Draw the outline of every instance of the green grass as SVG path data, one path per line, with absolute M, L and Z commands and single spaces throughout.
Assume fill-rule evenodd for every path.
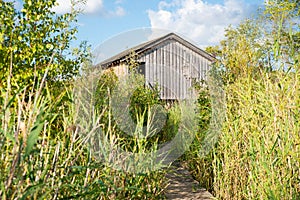
M 276 71 L 274 72 L 262 72 L 259 77 L 242 77 L 224 87 L 226 92 L 226 115 L 218 141 L 214 149 L 204 157 L 199 154 L 204 136 L 207 132 L 210 113 L 210 106 L 208 93 L 200 98 L 199 121 L 199 130 L 193 143 L 189 151 L 185 153 L 183 159 L 189 166 L 194 176 L 200 183 L 204 187 L 210 190 L 219 199 L 299 199 L 300 189 L 300 122 L 300 72 L 288 72 Z
M 85 98 L 80 98 L 70 85 L 62 88 L 59 96 L 53 95 L 51 90 L 42 83 L 30 92 L 24 88 L 13 95 L 9 86 L 0 90 L 0 193 L 1 199 L 163 199 L 167 183 L 165 178 L 168 168 L 151 168 L 154 166 L 149 153 L 159 148 L 161 144 L 174 138 L 179 129 L 182 115 L 180 106 L 175 105 L 166 112 L 167 121 L 162 130 L 153 137 L 143 139 L 142 134 L 153 135 L 150 129 L 143 130 L 144 124 L 151 128 L 151 105 L 157 104 L 157 96 L 149 91 L 138 92 L 134 106 L 145 99 L 141 108 L 132 106 L 131 114 L 137 124 L 131 136 L 118 128 L 111 110 L 111 90 L 115 80 L 109 74 L 97 87 L 92 88 L 87 80 L 82 87 Z M 190 149 L 179 159 L 187 164 L 196 179 L 219 199 L 300 199 L 300 185 L 300 71 L 290 72 L 280 71 L 266 72 L 262 70 L 257 74 L 247 74 L 224 86 L 226 101 L 226 115 L 217 143 L 205 157 L 199 152 L 204 148 L 203 141 L 209 131 L 213 103 L 208 89 L 204 88 L 200 90 L 197 105 L 198 129 Z M 125 150 L 138 156 L 122 154 Z M 121 163 L 128 158 L 132 162 Z M 93 93 L 95 88 L 97 93 Z
M 68 88 L 58 97 L 54 97 L 49 89 L 41 86 L 37 91 L 43 91 L 32 93 L 24 90 L 15 95 L 11 95 L 8 90 L 1 90 L 1 103 L 0 107 L 2 111 L 0 117 L 0 154 L 1 158 L 0 163 L 0 195 L 2 199 L 116 199 L 156 199 L 163 198 L 163 191 L 166 185 L 164 177 L 165 171 L 161 170 L 153 171 L 147 171 L 143 173 L 132 173 L 116 169 L 108 163 L 103 162 L 95 155 L 91 146 L 87 143 L 90 134 L 76 124 L 79 115 L 77 107 L 74 103 L 73 91 Z M 106 128 L 109 142 L 122 141 L 122 138 L 118 136 L 113 126 Z M 99 121 L 103 115 L 95 112 L 92 118 Z M 143 143 L 140 150 L 146 149 Z M 106 126 L 101 123 L 97 126 Z
M 272 73 L 263 73 L 257 81 L 252 78 L 243 78 L 238 80 L 233 84 L 227 87 L 227 116 L 217 149 L 215 151 L 214 165 L 215 179 L 215 191 L 217 195 L 223 199 L 295 199 L 299 198 L 300 190 L 300 182 L 299 178 L 300 172 L 300 145 L 299 147 L 300 137 L 299 133 L 300 127 L 299 121 L 300 113 L 300 99 L 299 72 L 293 73 L 276 72 Z

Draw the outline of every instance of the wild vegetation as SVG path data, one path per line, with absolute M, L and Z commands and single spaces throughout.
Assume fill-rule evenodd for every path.
M 93 130 L 78 126 L 78 120 L 82 119 L 83 114 L 89 114 L 89 118 L 84 122 L 95 123 L 96 127 L 102 127 L 105 137 L 111 141 L 120 143 L 127 149 L 134 151 L 146 151 L 147 141 L 139 142 L 138 138 L 124 138 L 112 123 L 111 111 L 109 105 L 109 90 L 113 89 L 114 79 L 110 76 L 106 78 L 98 76 L 99 82 L 97 88 L 100 99 L 94 105 L 98 108 L 84 113 L 78 107 L 77 94 L 74 90 L 74 82 L 80 82 L 81 78 L 78 70 L 88 64 L 90 58 L 89 47 L 84 43 L 76 49 L 70 49 L 70 42 L 74 39 L 77 28 L 72 26 L 76 20 L 76 12 L 63 15 L 56 15 L 51 9 L 56 1 L 35 1 L 25 0 L 21 10 L 15 9 L 13 3 L 0 0 L 0 68 L 1 74 L 0 107 L 1 111 L 0 118 L 0 199 L 153 199 L 162 198 L 165 185 L 164 176 L 165 172 L 160 170 L 135 173 L 117 169 L 108 162 L 104 162 L 96 156 L 93 148 L 88 141 Z M 146 96 L 152 95 L 153 91 L 145 91 Z M 135 144 L 141 145 L 139 149 L 135 148 Z M 155 97 L 150 100 L 155 102 Z
M 134 72 L 134 60 L 129 59 L 129 63 L 133 70 L 129 78 L 135 89 L 130 98 L 131 104 L 128 112 L 136 125 L 131 135 L 125 134 L 123 128 L 117 126 L 112 108 L 114 91 L 120 81 L 112 71 L 102 74 L 91 74 L 83 69 L 89 66 L 90 53 L 87 44 L 83 43 L 76 49 L 71 50 L 70 43 L 75 37 L 77 29 L 73 25 L 76 21 L 77 11 L 63 15 L 57 15 L 51 10 L 56 0 L 45 1 L 35 1 L 25 0 L 21 10 L 15 9 L 13 3 L 0 0 L 0 162 L 0 198 L 6 199 L 162 199 L 167 182 L 165 178 L 167 167 L 154 170 L 149 169 L 145 157 L 153 150 L 159 148 L 160 144 L 173 138 L 179 127 L 181 115 L 180 109 L 176 105 L 168 110 L 162 109 L 160 114 L 166 117 L 165 124 L 158 134 L 153 135 L 142 128 L 151 126 L 154 105 L 163 107 L 163 103 L 159 99 L 159 91 L 143 87 L 144 79 Z M 300 42 L 299 21 L 299 2 L 295 0 L 283 0 L 281 1 L 268 1 L 258 17 L 245 21 L 235 28 L 229 27 L 226 33 L 226 38 L 217 46 L 206 49 L 217 57 L 213 71 L 221 80 L 225 98 L 221 102 L 226 108 L 226 112 L 217 141 L 209 152 L 201 153 L 207 133 L 211 132 L 214 125 L 211 121 L 212 115 L 215 111 L 211 88 L 203 85 L 198 85 L 197 115 L 198 127 L 195 138 L 190 148 L 179 160 L 185 162 L 201 185 L 208 189 L 219 199 L 300 199 L 300 85 L 299 46 Z M 142 165 L 119 165 L 116 152 L 122 151 L 136 153 L 143 162 L 134 162 Z M 95 85 L 89 84 L 93 77 L 97 80 Z M 143 168 L 133 172 L 132 167 Z
M 299 83 L 299 41 L 300 37 L 299 26 L 299 1 L 268 1 L 264 10 L 262 10 L 257 18 L 245 21 L 235 28 L 229 27 L 227 31 L 225 40 L 217 47 L 211 47 L 206 49 L 218 57 L 215 67 L 222 78 L 225 95 L 226 115 L 218 141 L 214 149 L 205 158 L 198 153 L 203 137 L 209 131 L 208 120 L 213 108 L 210 104 L 210 92 L 200 93 L 200 129 L 190 151 L 186 153 L 186 161 L 192 170 L 195 177 L 219 199 L 300 199 L 300 178 L 299 114 L 300 110 L 299 99 L 300 88 Z

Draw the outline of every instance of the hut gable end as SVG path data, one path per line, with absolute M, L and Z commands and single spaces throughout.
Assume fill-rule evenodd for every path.
M 210 69 L 210 64 L 214 61 L 214 57 L 196 46 L 173 33 L 164 36 L 139 45 L 137 46 L 122 52 L 104 61 L 99 64 L 103 69 L 114 68 L 114 70 L 118 76 L 125 75 L 129 72 L 126 69 L 126 59 L 130 54 L 131 52 L 135 52 L 138 56 L 138 62 L 141 63 L 142 70 L 140 70 L 145 76 L 146 85 L 152 86 L 158 84 L 161 91 L 161 99 L 171 100 L 188 98 L 188 94 L 193 83 L 193 81 L 199 81 L 205 79 L 207 71 Z

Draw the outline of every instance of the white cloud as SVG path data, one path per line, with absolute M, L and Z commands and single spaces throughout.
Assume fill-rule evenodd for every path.
M 120 17 L 125 15 L 126 13 L 126 12 L 123 7 L 119 6 L 113 11 L 108 13 L 110 14 L 107 16 L 115 16 Z
M 87 0 L 85 4 L 83 3 L 78 3 L 75 7 L 75 9 L 82 9 L 84 13 L 92 14 L 102 10 L 103 6 L 103 0 Z M 71 12 L 71 0 L 57 0 L 57 3 L 60 4 L 53 9 L 53 10 L 58 13 L 60 14 L 65 13 Z
M 110 10 L 106 9 L 103 4 L 103 0 L 87 0 L 85 4 L 83 3 L 78 3 L 75 7 L 75 9 L 79 9 L 83 10 L 83 13 L 90 14 L 95 14 L 100 13 L 102 16 L 107 17 L 120 17 L 126 15 L 126 12 L 123 7 L 119 6 L 117 6 L 113 11 L 112 9 Z M 60 14 L 70 12 L 71 10 L 71 0 L 57 0 L 57 1 L 59 5 L 58 6 L 54 8 L 54 11 Z M 119 0 L 116 3 L 120 4 L 122 2 Z
M 148 11 L 148 15 L 152 28 L 159 28 L 171 30 L 171 31 L 181 33 L 196 42 L 200 47 L 216 44 L 224 37 L 224 29 L 228 27 L 231 24 L 236 25 L 249 16 L 249 14 L 255 10 L 253 5 L 245 3 L 244 1 L 234 0 L 225 0 L 223 4 L 209 4 L 202 0 L 174 0 L 169 3 L 165 1 L 161 1 L 158 6 L 158 11 L 150 10 Z

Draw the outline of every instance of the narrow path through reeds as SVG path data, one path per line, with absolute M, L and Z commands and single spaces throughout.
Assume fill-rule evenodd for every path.
M 211 193 L 210 193 L 205 189 L 200 187 L 199 183 L 195 180 L 193 178 L 189 171 L 178 162 L 176 162 L 171 166 L 171 170 L 166 176 L 169 181 L 169 184 L 166 190 L 166 195 L 167 199 L 178 200 L 209 200 L 213 199 L 213 197 Z

